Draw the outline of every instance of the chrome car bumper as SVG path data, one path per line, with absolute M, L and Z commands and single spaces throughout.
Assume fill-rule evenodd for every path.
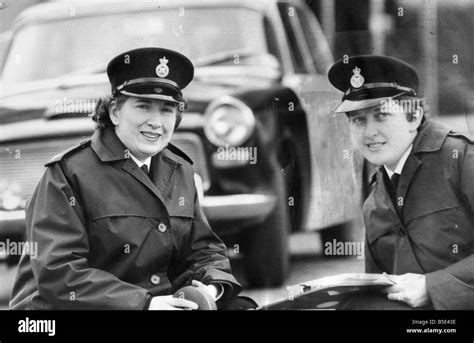
M 15 235 L 22 235 L 25 229 L 25 210 L 15 210 L 13 211 L 0 211 L 0 239 L 6 236 Z
M 239 194 L 235 195 L 213 196 L 204 197 L 201 204 L 201 205 L 206 216 L 209 221 L 243 220 L 251 220 L 262 219 L 268 216 L 274 208 L 276 206 L 277 200 L 275 196 L 260 194 Z

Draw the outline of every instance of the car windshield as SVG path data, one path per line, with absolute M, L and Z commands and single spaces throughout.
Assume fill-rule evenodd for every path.
M 249 56 L 249 51 L 253 55 L 268 54 L 263 14 L 251 8 L 196 8 L 176 9 L 162 9 L 155 11 L 115 14 L 85 17 L 71 17 L 63 20 L 26 25 L 17 32 L 3 70 L 2 76 L 4 85 L 52 78 L 73 73 L 95 73 L 105 71 L 106 65 L 111 58 L 124 51 L 140 47 L 157 46 L 177 50 L 185 54 L 197 65 L 216 65 L 215 57 L 230 51 L 243 52 L 239 64 L 249 64 L 262 63 L 262 59 L 244 58 Z M 216 63 L 229 62 L 226 57 Z

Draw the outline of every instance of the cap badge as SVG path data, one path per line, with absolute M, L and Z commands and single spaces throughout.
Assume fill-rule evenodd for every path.
M 360 74 L 361 70 L 361 69 L 356 66 L 354 70 L 353 68 L 353 75 L 351 78 L 350 82 L 353 88 L 360 88 L 364 83 L 365 82 L 365 78 Z
M 162 57 L 164 58 L 159 59 L 160 63 L 156 68 L 155 73 L 156 71 L 157 76 L 163 78 L 169 75 L 169 68 L 167 64 L 169 61 L 166 57 Z

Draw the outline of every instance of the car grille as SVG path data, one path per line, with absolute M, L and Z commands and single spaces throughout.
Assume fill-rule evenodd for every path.
M 205 153 L 204 147 L 201 140 L 198 135 L 191 133 L 186 133 L 178 132 L 180 133 L 174 133 L 171 142 L 179 148 L 189 156 L 193 161 L 193 167 L 195 172 L 202 177 L 203 183 L 203 187 L 205 191 L 209 189 L 210 185 L 210 180 Z
M 4 145 L 0 146 L 0 186 L 3 190 L 6 184 L 10 188 L 19 186 L 21 190 L 20 194 L 23 199 L 27 199 L 31 196 L 45 169 L 44 164 L 57 154 L 65 150 L 83 140 L 83 137 L 76 137 L 72 139 L 63 139 L 31 142 L 27 143 L 19 143 Z
M 45 169 L 44 164 L 57 154 L 84 140 L 84 137 L 75 137 L 75 138 L 40 141 L 24 143 L 6 144 L 0 145 L 0 191 L 13 186 L 19 186 L 21 190 L 20 194 L 23 199 L 27 199 L 31 196 Z M 200 175 L 203 181 L 204 191 L 210 187 L 210 183 L 203 144 L 197 135 L 190 133 L 177 133 L 173 134 L 172 143 L 185 152 L 194 162 L 193 167 L 196 173 Z

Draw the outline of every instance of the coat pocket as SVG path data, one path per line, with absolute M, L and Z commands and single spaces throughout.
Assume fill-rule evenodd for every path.
M 413 221 L 422 217 L 426 217 L 427 218 L 439 216 L 444 217 L 453 210 L 461 206 L 456 202 L 445 202 L 443 203 L 432 203 L 431 206 L 424 206 L 416 208 L 411 208 L 407 206 L 407 209 L 405 213 L 405 219 L 407 224 Z
M 193 223 L 195 218 L 194 211 L 194 204 L 187 199 L 178 199 L 178 203 L 168 208 L 168 212 L 170 217 L 170 223 L 173 230 L 174 235 L 179 235 L 177 236 L 185 235 L 189 232 Z
M 445 214 L 458 207 L 462 207 L 459 196 L 453 188 L 454 187 L 448 185 L 441 175 L 435 174 L 431 178 L 432 185 L 421 184 L 415 184 L 405 201 L 403 209 L 403 214 L 405 225 L 416 219 L 420 219 L 422 217 L 427 217 L 436 216 L 441 213 Z
M 167 209 L 170 217 L 180 217 L 192 219 L 194 218 L 194 202 L 190 199 L 183 197 L 177 197 L 173 202 L 169 204 Z
M 154 264 L 153 268 L 157 268 L 159 263 L 156 261 L 167 260 L 171 252 L 171 244 L 169 234 L 162 228 L 166 228 L 167 222 L 164 218 L 129 215 L 110 215 L 99 218 L 92 221 L 89 234 L 90 250 L 89 261 L 95 266 L 121 275 L 124 271 L 132 268 L 137 270 L 150 268 L 150 264 Z

